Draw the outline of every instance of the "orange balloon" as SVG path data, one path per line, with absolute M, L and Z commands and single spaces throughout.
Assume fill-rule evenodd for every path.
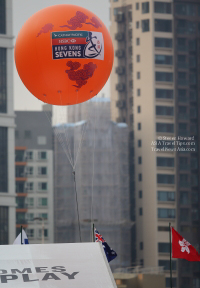
M 18 35 L 15 46 L 15 61 L 18 72 L 21 79 L 24 84 L 31 93 L 43 102 L 56 105 L 69 105 L 81 103 L 97 95 L 105 84 L 110 75 L 113 63 L 113 44 L 109 32 L 101 20 L 94 14 L 88 10 L 78 6 L 72 5 L 55 5 L 41 10 L 30 17 L 21 29 Z

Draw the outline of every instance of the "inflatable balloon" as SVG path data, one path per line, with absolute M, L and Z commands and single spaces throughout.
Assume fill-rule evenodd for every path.
M 72 5 L 54 5 L 41 10 L 30 17 L 21 29 L 16 40 L 15 51 L 15 61 L 19 76 L 26 87 L 37 98 L 46 103 L 57 105 L 69 105 L 81 103 L 95 96 L 102 88 L 105 84 L 110 74 L 113 63 L 113 47 L 111 38 L 107 29 L 101 20 L 94 14 L 88 10 L 78 6 Z

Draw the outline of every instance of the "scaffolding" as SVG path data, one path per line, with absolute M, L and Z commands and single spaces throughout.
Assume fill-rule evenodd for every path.
M 91 223 L 94 223 L 96 228 L 105 239 L 110 246 L 117 252 L 118 256 L 111 264 L 112 269 L 130 266 L 131 262 L 131 232 L 130 211 L 129 188 L 128 157 L 128 128 L 126 124 L 122 123 L 115 123 L 110 120 L 110 101 L 105 98 L 95 98 L 97 99 L 78 105 L 72 106 L 68 111 L 68 119 L 74 122 L 55 126 L 54 129 L 54 149 L 55 177 L 54 181 L 55 185 L 55 242 L 79 242 L 79 237 L 73 177 L 73 169 L 69 154 L 75 163 L 76 181 L 81 230 L 81 237 L 83 242 L 87 242 L 91 241 Z

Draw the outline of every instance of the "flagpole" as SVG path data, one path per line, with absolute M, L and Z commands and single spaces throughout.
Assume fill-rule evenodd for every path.
M 92 242 L 95 242 L 94 231 L 94 223 L 92 223 Z
M 23 228 L 21 224 L 21 246 L 23 244 L 22 239 L 22 228 Z
M 172 288 L 172 262 L 171 251 L 172 253 L 171 248 L 171 223 L 169 223 L 169 233 L 170 247 L 170 287 Z

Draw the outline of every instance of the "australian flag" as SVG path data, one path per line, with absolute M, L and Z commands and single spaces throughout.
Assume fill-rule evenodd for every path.
M 109 246 L 102 236 L 96 229 L 95 227 L 94 231 L 95 237 L 95 242 L 101 242 L 104 249 L 104 251 L 106 255 L 108 262 L 109 262 L 116 258 L 117 257 L 117 253 L 111 248 Z

